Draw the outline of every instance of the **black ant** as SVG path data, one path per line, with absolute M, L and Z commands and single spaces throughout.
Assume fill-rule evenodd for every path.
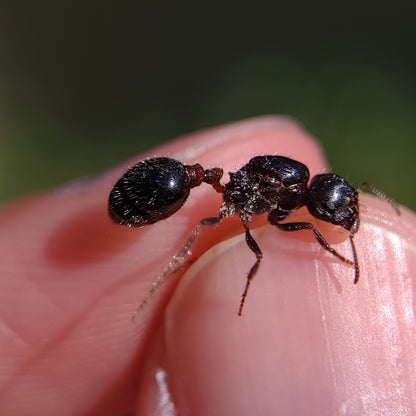
M 308 184 L 310 174 L 308 169 L 304 164 L 286 157 L 273 155 L 254 156 L 248 163 L 234 173 L 229 173 L 230 181 L 224 185 L 221 181 L 224 172 L 221 168 L 203 169 L 200 164 L 185 165 L 178 161 L 167 157 L 159 157 L 145 160 L 131 167 L 118 181 L 110 193 L 108 207 L 109 216 L 117 223 L 133 227 L 139 227 L 157 222 L 170 216 L 183 206 L 192 188 L 199 186 L 204 182 L 210 185 L 218 192 L 223 194 L 223 201 L 217 216 L 202 219 L 182 248 L 155 283 L 141 304 L 139 310 L 143 308 L 149 298 L 160 286 L 166 278 L 182 264 L 202 226 L 213 226 L 228 217 L 238 214 L 245 230 L 246 243 L 257 257 L 248 274 L 245 288 L 241 298 L 238 314 L 241 316 L 250 284 L 258 270 L 263 254 L 259 246 L 250 233 L 249 224 L 253 215 L 268 214 L 268 222 L 283 231 L 311 230 L 319 244 L 326 250 L 346 264 L 353 265 L 355 270 L 354 285 L 359 281 L 360 271 L 353 238 L 360 226 L 358 189 L 365 188 L 388 202 L 400 216 L 400 212 L 396 203 L 383 193 L 365 182 L 356 190 L 344 179 L 332 173 L 320 174 L 313 177 Z M 343 256 L 330 246 L 323 236 L 311 222 L 280 222 L 302 206 L 306 206 L 310 214 L 319 219 L 342 227 L 348 231 L 352 252 L 352 261 Z

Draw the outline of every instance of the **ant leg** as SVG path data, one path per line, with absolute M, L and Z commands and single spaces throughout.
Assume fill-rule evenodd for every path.
M 245 288 L 241 298 L 238 314 L 240 317 L 242 314 L 242 312 L 249 288 L 250 284 L 252 280 L 256 274 L 260 265 L 260 263 L 263 257 L 263 253 L 257 243 L 254 239 L 251 234 L 247 223 L 243 223 L 245 230 L 246 242 L 249 248 L 253 251 L 256 256 L 256 261 L 251 268 L 248 274 Z
M 354 262 L 348 259 L 347 259 L 330 246 L 323 236 L 311 223 L 307 222 L 280 223 L 274 222 L 269 218 L 269 222 L 273 225 L 277 226 L 280 230 L 285 231 L 292 231 L 309 230 L 313 231 L 316 239 L 322 247 L 328 251 L 333 255 L 342 261 L 353 266 Z
M 391 207 L 396 211 L 397 215 L 401 215 L 401 213 L 398 205 L 396 202 L 383 192 L 381 191 L 377 188 L 365 182 L 363 182 L 358 188 L 358 190 L 365 189 L 377 196 L 378 198 L 383 200 L 390 204 Z
M 333 255 L 345 263 L 354 266 L 355 272 L 354 284 L 358 283 L 360 271 L 355 247 L 353 241 L 353 236 L 350 232 L 350 242 L 352 250 L 353 256 L 353 261 L 346 258 L 339 253 L 333 248 L 329 244 L 325 239 L 321 233 L 314 227 L 314 225 L 308 222 L 279 223 L 277 222 L 269 215 L 268 219 L 271 224 L 277 226 L 280 230 L 285 231 L 313 230 L 316 239 L 321 246 L 328 251 Z
M 360 274 L 360 270 L 358 261 L 356 251 L 355 245 L 353 241 L 353 234 L 350 233 L 350 234 L 349 238 L 353 256 L 353 258 L 355 273 L 354 284 L 357 284 L 359 280 Z
M 135 315 L 133 318 L 145 308 L 148 303 L 150 298 L 155 294 L 169 277 L 175 273 L 182 267 L 187 256 L 191 255 L 191 248 L 195 240 L 200 233 L 203 226 L 213 226 L 218 224 L 224 217 L 221 215 L 217 217 L 209 217 L 202 220 L 200 222 L 194 229 L 180 250 L 174 255 L 169 263 L 153 283 L 152 287 L 145 295 L 138 307 Z

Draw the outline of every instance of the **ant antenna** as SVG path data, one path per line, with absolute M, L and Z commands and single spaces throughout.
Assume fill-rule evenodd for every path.
M 358 190 L 365 189 L 377 196 L 378 198 L 383 200 L 387 202 L 395 211 L 398 215 L 401 215 L 401 210 L 400 212 L 399 206 L 394 200 L 374 186 L 365 182 L 363 182 L 358 188 Z

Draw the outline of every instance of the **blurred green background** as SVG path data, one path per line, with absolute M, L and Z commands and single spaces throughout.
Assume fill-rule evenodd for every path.
M 164 0 L 149 2 L 44 1 L 0 0 L 0 199 L 4 201 L 25 193 L 52 187 L 78 177 L 92 175 L 149 147 L 196 129 L 262 114 L 287 114 L 299 119 L 309 131 L 321 140 L 334 171 L 357 185 L 364 180 L 374 184 L 400 202 L 416 209 L 416 137 L 415 28 L 416 2 L 335 2 L 287 1 L 229 2 L 168 1 Z

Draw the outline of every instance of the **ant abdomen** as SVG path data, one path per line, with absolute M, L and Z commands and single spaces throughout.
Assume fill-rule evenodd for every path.
M 133 166 L 118 180 L 109 196 L 108 211 L 111 218 L 116 222 L 129 226 L 138 227 L 157 222 L 174 214 L 185 202 L 189 194 L 191 186 L 185 165 L 178 161 L 167 157 L 159 157 L 145 160 Z

